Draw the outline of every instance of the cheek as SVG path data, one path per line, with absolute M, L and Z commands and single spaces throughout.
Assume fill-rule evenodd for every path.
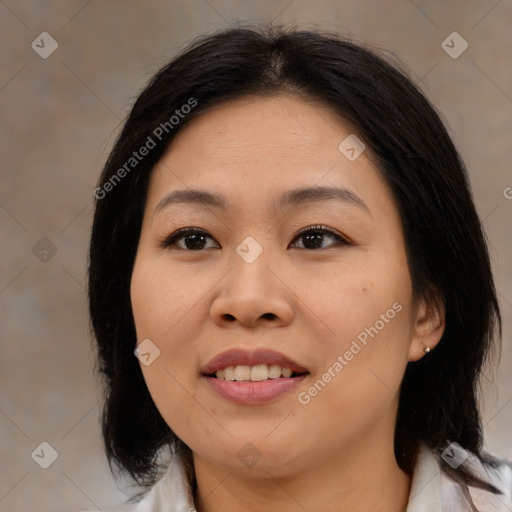
M 198 277 L 188 276 L 182 272 L 173 271 L 163 258 L 145 259 L 136 261 L 131 281 L 131 297 L 132 309 L 136 327 L 138 340 L 146 338 L 154 339 L 155 343 L 172 346 L 175 339 L 174 333 L 182 331 L 184 327 L 192 327 L 197 325 L 198 308 L 193 307 L 198 305 L 204 292 L 204 288 L 198 281 Z
M 399 388 L 407 362 L 409 341 L 412 333 L 411 286 L 407 265 L 404 258 L 374 254 L 364 259 L 364 264 L 354 261 L 345 268 L 329 275 L 306 279 L 300 291 L 315 315 L 310 315 L 324 335 L 318 337 L 316 343 L 322 356 L 322 366 L 315 377 L 317 385 L 305 390 L 304 402 L 311 398 L 311 404 L 319 415 L 323 408 L 337 410 L 342 417 L 348 415 L 356 423 L 369 414 L 377 414 L 389 406 Z
M 201 324 L 204 320 L 199 318 L 201 308 L 194 308 L 200 299 L 201 293 L 194 287 L 188 288 L 184 286 L 183 279 L 171 272 L 157 259 L 147 263 L 141 260 L 136 262 L 131 281 L 131 299 L 138 343 L 148 339 L 155 345 L 158 356 L 150 365 L 140 365 L 149 390 L 157 406 L 165 417 L 169 415 L 160 408 L 173 409 L 175 403 L 179 406 L 184 387 L 190 389 L 191 368 L 199 368 L 198 351 L 194 347 L 195 340 L 199 338 L 198 332 Z M 173 400 L 168 399 L 172 396 Z
M 367 293 L 357 289 L 351 293 L 346 291 L 345 295 L 325 304 L 329 314 L 324 317 L 330 335 L 317 338 L 316 344 L 322 354 L 323 366 L 319 370 L 325 374 L 329 369 L 337 375 L 343 375 L 344 387 L 350 394 L 360 394 L 362 387 L 371 390 L 371 381 L 378 381 L 380 376 L 390 389 L 397 390 L 408 358 L 409 343 L 412 333 L 412 325 L 407 293 Z M 320 309 L 322 304 L 316 303 Z
M 344 312 L 337 324 L 339 335 L 329 343 L 324 341 L 324 365 L 302 391 L 298 401 L 308 411 L 303 413 L 310 418 L 324 418 L 326 424 L 322 427 L 323 432 L 336 431 L 346 440 L 357 439 L 385 418 L 390 419 L 398 403 L 398 393 L 407 363 L 408 341 L 410 334 L 409 312 L 406 305 L 398 301 L 391 303 L 383 301 L 384 307 L 366 306 L 360 310 L 354 309 L 352 317 Z
M 366 253 L 355 252 L 333 271 L 333 265 L 318 266 L 314 272 L 299 272 L 300 277 L 291 274 L 285 278 L 294 284 L 293 290 L 297 297 L 297 304 L 302 306 L 303 316 L 316 325 L 318 332 L 324 335 L 320 340 L 327 347 L 332 346 L 340 350 L 361 333 L 361 339 L 364 343 L 365 332 L 377 324 L 377 331 L 388 331 L 386 335 L 391 335 L 391 331 L 404 321 L 408 317 L 404 312 L 404 307 L 410 302 L 411 286 L 406 261 L 396 255 L 392 256 L 370 251 Z M 387 337 L 380 334 L 379 338 Z
M 145 271 L 139 266 L 134 269 L 131 288 L 131 296 L 138 343 L 148 339 L 154 344 L 157 356 L 146 366 L 141 358 L 140 367 L 149 392 L 156 407 L 172 431 L 182 439 L 188 425 L 194 425 L 194 419 L 199 413 L 191 402 L 187 372 L 194 363 L 194 351 L 190 346 L 185 350 L 188 344 L 184 333 L 180 331 L 181 324 L 179 320 L 186 312 L 185 302 L 179 293 L 169 293 L 174 288 L 173 283 L 155 277 L 153 270 Z

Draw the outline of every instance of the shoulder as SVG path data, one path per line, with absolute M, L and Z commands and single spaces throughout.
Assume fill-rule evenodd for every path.
M 110 510 L 107 512 L 195 512 L 192 494 L 185 467 L 184 454 L 179 450 L 172 453 L 171 458 L 167 468 L 158 481 L 144 496 L 138 503 L 130 505 L 125 505 L 124 509 Z
M 458 458 L 458 465 L 448 458 L 444 458 L 440 453 L 431 449 L 421 442 L 417 460 L 413 475 L 407 512 L 467 512 L 471 510 L 475 512 L 512 512 L 512 461 L 491 455 L 486 455 L 484 463 L 475 455 L 460 449 L 465 457 Z M 462 479 L 462 470 L 466 476 Z M 477 482 L 482 482 L 485 489 Z M 493 492 L 491 488 L 497 491 Z
M 489 454 L 485 454 L 483 461 L 473 453 L 467 452 L 467 458 L 463 462 L 466 471 L 488 486 L 494 488 L 496 492 L 489 488 L 484 488 L 477 483 L 469 482 L 467 486 L 457 482 L 444 473 L 442 479 L 444 494 L 449 504 L 455 501 L 468 502 L 463 498 L 470 497 L 479 512 L 510 512 L 512 508 L 512 462 L 505 458 Z
M 490 511 L 508 511 L 512 510 L 512 462 L 507 459 L 493 455 L 489 455 L 486 462 L 482 462 L 475 456 L 471 454 L 468 457 L 470 469 L 483 480 L 497 489 L 500 493 L 495 493 L 473 486 L 468 486 L 477 508 L 483 512 Z

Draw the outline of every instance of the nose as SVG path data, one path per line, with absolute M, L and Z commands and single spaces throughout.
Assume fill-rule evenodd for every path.
M 231 271 L 220 281 L 218 292 L 211 305 L 210 316 L 217 326 L 234 328 L 238 326 L 253 327 L 261 326 L 274 327 L 284 327 L 292 322 L 294 312 L 291 287 L 280 275 L 279 268 L 275 265 L 270 265 L 264 251 L 256 261 L 248 263 L 235 254 Z

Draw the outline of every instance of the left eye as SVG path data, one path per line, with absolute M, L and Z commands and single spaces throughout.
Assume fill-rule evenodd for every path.
M 181 250 L 192 251 L 200 251 L 206 249 L 217 248 L 221 248 L 219 244 L 205 231 L 197 228 L 182 228 L 160 242 L 161 248 L 168 248 L 174 246 Z M 308 227 L 301 230 L 294 236 L 293 240 L 302 240 L 302 245 L 298 246 L 293 243 L 288 247 L 303 249 L 308 249 L 312 250 L 326 248 L 322 246 L 325 238 L 329 238 L 335 242 L 328 245 L 335 245 L 336 242 L 343 245 L 347 245 L 350 243 L 340 235 L 329 228 L 318 225 Z M 212 240 L 213 244 L 208 245 L 208 239 Z
M 349 242 L 340 235 L 325 226 L 311 226 L 302 230 L 295 236 L 294 240 L 298 239 L 302 239 L 303 243 L 301 248 L 306 249 L 322 249 L 322 243 L 326 236 L 327 237 L 343 245 L 348 245 Z

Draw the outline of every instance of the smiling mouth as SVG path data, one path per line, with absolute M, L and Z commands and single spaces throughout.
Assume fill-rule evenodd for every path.
M 309 372 L 295 372 L 288 368 L 275 364 L 268 365 L 266 364 L 258 364 L 253 366 L 243 365 L 229 366 L 223 369 L 218 370 L 214 373 L 207 374 L 206 377 L 215 378 L 221 380 L 243 382 L 249 381 L 256 382 L 286 378 L 294 378 L 309 374 Z

